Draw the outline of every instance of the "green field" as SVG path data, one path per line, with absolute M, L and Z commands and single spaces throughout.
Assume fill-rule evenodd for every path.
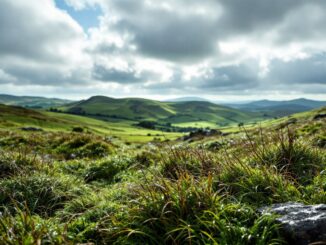
M 221 126 L 242 122 L 252 122 L 264 119 L 260 113 L 245 112 L 227 107 L 218 105 L 208 102 L 199 101 L 187 102 L 162 102 L 158 101 L 134 98 L 117 99 L 101 96 L 96 96 L 86 100 L 59 107 L 57 109 L 64 112 L 83 115 L 100 116 L 111 118 L 117 118 L 135 121 L 149 120 L 161 123 L 171 123 L 176 126 L 200 124 L 201 125 L 205 124 L 215 128 Z
M 80 126 L 91 132 L 102 135 L 107 135 L 111 137 L 116 137 L 124 141 L 135 142 L 145 142 L 152 141 L 154 138 L 162 140 L 171 139 L 175 139 L 183 134 L 177 133 L 170 133 L 153 130 L 138 128 L 132 125 L 134 122 L 126 120 L 116 120 L 116 122 L 109 122 L 81 116 L 61 113 L 57 113 L 42 111 L 37 111 L 16 107 L 12 107 L 0 105 L 0 127 L 6 129 L 10 128 L 15 129 L 28 126 L 39 127 L 45 130 L 54 131 L 63 131 L 70 132 L 75 127 Z

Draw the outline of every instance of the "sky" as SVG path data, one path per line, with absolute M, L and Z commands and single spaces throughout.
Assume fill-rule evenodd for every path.
M 263 99 L 290 99 L 302 97 L 326 100 L 326 1 L 320 0 L 137 0 L 0 0 L 0 93 L 20 95 L 33 95 L 73 99 L 81 99 L 96 95 L 102 95 L 116 97 L 142 97 L 154 99 L 166 99 L 187 96 L 196 96 L 219 101 L 233 101 Z

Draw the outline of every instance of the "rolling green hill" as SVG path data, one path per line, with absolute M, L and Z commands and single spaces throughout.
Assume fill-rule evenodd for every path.
M 74 127 L 81 127 L 90 132 L 101 135 L 106 135 L 110 137 L 116 137 L 124 141 L 135 142 L 145 142 L 152 141 L 154 138 L 163 140 L 168 139 L 174 139 L 183 135 L 179 133 L 162 133 L 161 131 L 145 129 L 134 126 L 134 122 L 125 120 L 116 122 L 108 122 L 92 118 L 75 115 L 42 111 L 37 111 L 25 108 L 14 106 L 9 106 L 0 104 L 0 129 L 9 130 L 7 129 L 15 130 L 19 130 L 23 127 L 32 127 L 39 128 L 46 131 L 62 131 L 71 132 Z
M 71 102 L 73 101 L 54 98 L 37 97 L 29 96 L 17 96 L 4 94 L 0 94 L 0 102 L 1 104 L 12 105 L 30 108 L 46 108 L 60 106 Z
M 242 110 L 254 112 L 259 112 L 269 116 L 270 117 L 282 117 L 297 113 L 319 108 L 326 105 L 326 101 L 318 101 L 301 98 L 293 100 L 285 101 L 276 101 L 264 100 L 256 101 L 244 104 L 229 104 L 230 107 L 235 108 Z
M 102 96 L 96 96 L 86 100 L 70 104 L 58 108 L 59 110 L 67 113 L 91 116 L 98 116 L 136 121 L 147 120 L 155 121 L 161 123 L 170 123 L 176 126 L 203 126 L 203 125 L 216 127 L 219 126 L 223 126 L 241 122 L 256 121 L 261 119 L 261 114 L 252 112 L 242 112 L 240 110 L 218 105 L 204 101 L 178 102 L 163 102 L 151 100 L 135 98 L 116 99 Z

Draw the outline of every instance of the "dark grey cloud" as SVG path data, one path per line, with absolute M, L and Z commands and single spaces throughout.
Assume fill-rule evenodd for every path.
M 188 6 L 194 5 L 195 1 L 190 1 L 186 3 L 183 1 L 167 1 L 172 9 L 161 7 L 157 4 L 153 6 L 146 4 L 146 1 L 139 1 L 124 0 L 120 1 L 106 1 L 112 10 L 107 16 L 107 20 L 108 30 L 114 30 L 123 34 L 129 33 L 130 40 L 137 48 L 138 52 L 146 56 L 180 62 L 181 61 L 191 62 L 199 60 L 214 54 L 218 51 L 217 39 L 218 33 L 215 20 L 212 16 L 197 13 L 192 9 L 185 9 L 182 14 L 182 9 L 174 9 L 186 7 L 179 4 L 182 2 Z M 111 12 L 117 14 L 119 20 L 112 23 L 111 20 L 112 17 Z M 208 6 L 204 4 L 203 6 L 207 8 Z M 206 3 L 213 1 L 205 1 Z
M 313 84 L 326 85 L 326 54 L 321 54 L 304 59 L 300 59 L 288 62 L 284 62 L 276 60 L 271 63 L 269 77 L 267 79 L 276 85 L 281 83 L 282 84 L 286 84 L 294 86 L 298 84 L 312 85 Z
M 258 68 L 258 64 L 249 60 L 247 64 L 225 66 L 223 67 L 214 67 L 205 72 L 205 75 L 198 77 L 194 77 L 191 79 L 185 79 L 181 70 L 175 70 L 174 74 L 168 82 L 158 83 L 153 83 L 146 86 L 145 88 L 150 91 L 164 91 L 167 93 L 180 93 L 178 94 L 197 93 L 218 94 L 228 92 L 226 91 L 231 91 L 234 93 L 241 93 L 245 90 L 256 89 L 260 82 L 260 79 L 256 71 Z
M 135 70 L 131 69 L 127 70 L 121 70 L 114 68 L 107 68 L 101 65 L 95 64 L 94 68 L 93 69 L 92 75 L 96 80 L 100 80 L 106 82 L 115 82 L 123 84 L 141 82 L 142 78 L 137 75 Z
M 140 54 L 160 59 L 164 59 L 176 62 L 197 62 L 206 58 L 219 57 L 218 43 L 243 36 L 253 38 L 260 42 L 264 36 L 268 35 L 267 44 L 286 45 L 290 42 L 305 40 L 315 36 L 319 38 L 326 38 L 324 33 L 319 31 L 324 27 L 326 15 L 319 17 L 312 14 L 311 8 L 321 8 L 326 7 L 326 3 L 319 0 L 304 1 L 306 0 L 294 0 L 250 0 L 246 1 L 240 0 L 204 0 L 200 2 L 191 0 L 187 1 L 181 0 L 176 1 L 168 0 L 153 5 L 153 1 L 112 0 L 105 1 L 110 10 L 107 24 L 110 28 L 122 33 L 128 33 L 132 37 L 129 41 L 136 45 Z M 114 22 L 110 21 L 113 15 L 118 17 Z M 169 7 L 159 7 L 164 4 Z M 310 16 L 303 19 L 305 14 Z M 199 13 L 202 8 L 203 14 Z
M 136 26 L 135 29 L 137 30 L 135 35 L 134 40 L 140 51 L 146 55 L 177 61 L 181 60 L 184 61 L 197 61 L 217 52 L 217 46 L 215 42 L 217 34 L 211 31 L 215 28 L 213 23 L 209 23 L 209 21 L 204 18 L 198 18 L 194 19 L 191 15 L 187 18 L 179 18 L 171 14 L 167 14 L 167 15 L 160 17 L 165 19 L 166 21 L 160 25 L 156 26 L 148 21 L 148 25 Z
M 88 83 L 87 79 L 87 72 L 77 69 L 73 70 L 68 73 L 50 65 L 42 66 L 15 65 L 11 65 L 6 68 L 1 70 L 7 75 L 2 79 L 0 74 L 0 83 L 11 83 L 15 85 L 23 85 L 21 86 L 30 85 L 56 86 L 63 86 L 80 85 Z
M 259 83 L 259 78 L 257 73 L 258 67 L 257 65 L 252 67 L 246 64 L 242 64 L 240 65 L 229 66 L 223 67 L 217 67 L 212 69 L 212 73 L 210 77 L 202 79 L 200 83 L 200 87 L 205 90 L 223 91 L 227 90 L 231 90 L 235 91 L 238 90 L 251 89 L 256 87 Z
M 219 22 L 225 32 L 231 34 L 229 35 L 235 34 L 252 32 L 256 32 L 261 30 L 266 31 L 265 27 L 266 28 L 272 28 L 276 25 L 280 24 L 286 17 L 289 12 L 293 11 L 307 1 L 301 0 L 275 0 L 271 1 L 267 0 L 245 0 L 247 1 L 239 0 L 221 0 L 220 2 L 223 7 L 223 16 Z

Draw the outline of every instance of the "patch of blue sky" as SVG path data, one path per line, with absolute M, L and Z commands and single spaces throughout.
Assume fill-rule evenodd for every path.
M 86 32 L 89 28 L 96 27 L 100 24 L 98 18 L 102 13 L 102 12 L 99 6 L 87 7 L 83 9 L 79 10 L 76 10 L 72 7 L 66 4 L 65 0 L 55 0 L 56 6 L 61 9 L 67 11 L 67 13 L 81 25 Z

